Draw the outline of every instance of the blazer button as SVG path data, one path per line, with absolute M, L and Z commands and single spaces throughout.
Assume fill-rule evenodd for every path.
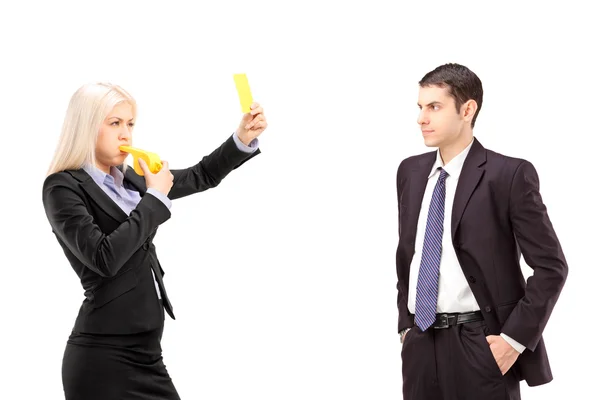
M 486 306 L 485 309 L 485 311 L 489 313 L 490 311 L 491 313 L 491 307 L 490 306 Z
M 145 242 L 142 247 L 143 249 L 147 251 L 149 248 L 149 246 L 147 242 Z
M 471 276 L 468 277 L 470 278 L 468 278 L 471 283 L 475 283 L 476 281 L 475 277 Z

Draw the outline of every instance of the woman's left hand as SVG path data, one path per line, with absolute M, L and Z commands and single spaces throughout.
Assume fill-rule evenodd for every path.
M 251 108 L 250 112 L 245 114 L 244 115 L 236 132 L 239 139 L 247 146 L 265 130 L 267 126 L 267 124 L 263 109 L 258 103 L 253 103 L 250 108 Z

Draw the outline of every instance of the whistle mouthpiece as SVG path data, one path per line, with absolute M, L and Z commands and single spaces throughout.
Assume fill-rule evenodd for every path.
M 162 165 L 160 157 L 155 153 L 154 153 L 137 148 L 129 146 L 120 146 L 119 149 L 124 152 L 130 153 L 133 157 L 134 170 L 139 176 L 144 176 L 144 173 L 140 166 L 138 161 L 140 158 L 144 160 L 152 173 L 157 173 L 162 169 Z

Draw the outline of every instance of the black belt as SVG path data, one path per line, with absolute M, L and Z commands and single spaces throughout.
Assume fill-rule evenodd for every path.
M 441 329 L 448 328 L 455 325 L 471 322 L 479 321 L 483 320 L 483 315 L 479 310 L 474 312 L 460 313 L 444 313 L 436 314 L 436 320 L 433 324 L 432 327 L 436 329 Z

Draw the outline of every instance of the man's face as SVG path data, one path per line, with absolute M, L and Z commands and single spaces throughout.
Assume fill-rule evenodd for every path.
M 461 134 L 466 128 L 470 127 L 470 118 L 464 118 L 466 103 L 461 108 L 461 112 L 457 112 L 454 99 L 449 93 L 447 87 L 429 86 L 419 88 L 418 104 L 420 111 L 417 122 L 420 126 L 426 147 L 443 147 L 451 144 L 458 140 Z

